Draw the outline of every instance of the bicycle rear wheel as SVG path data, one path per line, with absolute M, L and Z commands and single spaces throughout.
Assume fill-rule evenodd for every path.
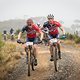
M 33 72 L 34 70 L 34 59 L 32 59 L 31 65 Z
M 54 50 L 54 65 L 55 71 L 58 71 L 57 60 L 57 47 L 55 45 Z

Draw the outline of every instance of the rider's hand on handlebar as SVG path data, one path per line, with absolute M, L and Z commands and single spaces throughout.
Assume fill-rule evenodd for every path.
M 18 38 L 17 43 L 21 43 L 21 40 L 19 39 Z

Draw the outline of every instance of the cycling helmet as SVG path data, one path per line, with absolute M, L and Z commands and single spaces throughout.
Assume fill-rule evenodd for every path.
M 50 14 L 46 17 L 49 19 L 54 19 L 54 15 L 52 14 Z
M 37 23 L 38 26 L 40 26 L 40 23 Z

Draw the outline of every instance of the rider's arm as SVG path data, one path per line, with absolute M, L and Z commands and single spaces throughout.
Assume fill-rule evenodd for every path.
M 43 38 L 43 33 L 40 28 L 37 27 L 39 26 L 33 25 L 35 29 L 40 35 L 41 36 L 40 39 L 41 41 Z
M 19 32 L 18 36 L 18 40 L 20 40 L 22 33 L 23 32 Z
M 62 26 L 59 22 L 55 21 L 55 24 L 59 27 L 63 34 L 65 34 L 65 31 Z
M 60 29 L 63 33 L 65 36 L 65 29 L 64 31 L 63 27 L 59 27 Z
M 41 30 L 40 35 L 41 33 L 41 38 L 40 38 L 42 41 L 43 37 L 43 32 Z
M 18 36 L 18 40 L 20 40 L 22 34 L 25 30 L 25 28 L 24 26 L 20 32 L 19 32 Z

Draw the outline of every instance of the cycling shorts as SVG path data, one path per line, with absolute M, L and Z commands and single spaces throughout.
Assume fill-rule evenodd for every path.
M 58 39 L 59 38 L 59 34 L 54 34 L 56 35 L 49 35 L 49 39 L 57 38 Z
M 37 38 L 27 38 L 26 42 L 33 42 L 33 44 L 37 44 L 38 40 Z

